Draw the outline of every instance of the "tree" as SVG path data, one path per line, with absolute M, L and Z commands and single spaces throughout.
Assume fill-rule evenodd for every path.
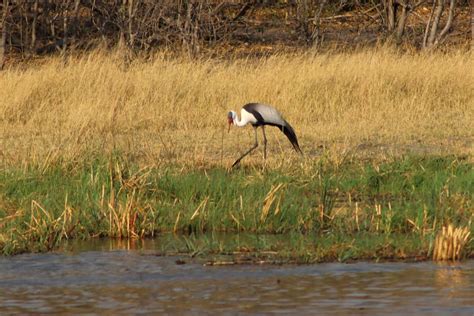
M 454 13 L 456 5 L 456 0 L 439 0 L 433 1 L 432 11 L 429 19 L 427 23 L 424 36 L 422 45 L 424 49 L 431 49 L 437 46 L 445 40 L 452 26 L 454 18 Z M 447 1 L 449 1 L 449 4 L 445 26 L 440 30 L 439 26 L 443 12 L 445 9 Z
M 308 45 L 317 46 L 321 45 L 321 15 L 326 4 L 328 0 L 296 0 L 296 17 L 298 24 L 298 28 L 301 34 L 302 34 Z
M 419 6 L 425 2 L 425 0 L 418 0 L 417 2 L 409 0 L 383 0 L 383 15 L 382 19 L 391 38 L 394 39 L 397 44 L 401 42 L 404 34 L 406 23 L 411 12 Z
M 0 70 L 2 70 L 4 66 L 5 58 L 6 45 L 7 33 L 7 19 L 9 16 L 9 11 L 10 9 L 8 0 L 3 0 L 2 7 L 2 14 L 0 18 L 1 35 L 0 36 Z

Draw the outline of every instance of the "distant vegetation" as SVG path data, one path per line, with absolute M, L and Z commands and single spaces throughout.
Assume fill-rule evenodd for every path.
M 340 0 L 336 1 L 318 0 L 236 0 L 222 1 L 210 0 L 200 1 L 192 0 L 136 1 L 132 0 L 116 1 L 67 0 L 63 1 L 43 1 L 39 0 L 23 1 L 1 0 L 0 5 L 0 69 L 7 60 L 27 59 L 60 51 L 64 57 L 71 51 L 81 51 L 93 48 L 119 46 L 128 48 L 131 53 L 150 52 L 160 49 L 182 50 L 191 56 L 201 55 L 218 55 L 224 52 L 239 53 L 271 53 L 282 48 L 287 50 L 299 47 L 311 47 L 316 49 L 361 47 L 389 42 L 410 47 L 430 49 L 442 46 L 469 47 L 471 39 L 471 24 L 468 0 Z

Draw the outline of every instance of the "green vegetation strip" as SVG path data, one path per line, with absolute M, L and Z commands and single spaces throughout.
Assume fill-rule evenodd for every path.
M 335 162 L 324 157 L 274 169 L 253 166 L 231 171 L 218 168 L 196 169 L 174 166 L 140 167 L 118 154 L 104 159 L 83 159 L 79 162 L 60 162 L 36 166 L 6 167 L 0 172 L 0 252 L 7 255 L 25 252 L 48 251 L 56 248 L 65 239 L 107 237 L 141 239 L 169 232 L 187 237 L 185 250 L 191 253 L 210 254 L 246 251 L 259 252 L 270 251 L 280 258 L 300 262 L 318 262 L 331 260 L 428 258 L 433 250 L 434 239 L 443 226 L 468 227 L 472 234 L 474 211 L 474 175 L 472 163 L 455 157 L 400 157 L 378 162 L 368 161 L 351 161 Z M 226 247 L 202 242 L 202 238 L 194 237 L 217 232 L 250 233 L 257 235 L 285 235 L 286 242 L 250 244 L 226 243 Z M 472 257 L 474 253 L 473 241 L 469 241 L 464 250 L 464 256 Z

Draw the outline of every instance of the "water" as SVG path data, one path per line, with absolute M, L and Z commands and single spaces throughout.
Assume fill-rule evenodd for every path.
M 153 249 L 157 247 L 152 241 L 139 251 L 131 249 L 130 244 L 122 245 L 106 241 L 78 244 L 66 252 L 42 254 L 28 254 L 0 259 L 0 314 L 62 313 L 115 314 L 185 313 L 192 314 L 212 313 L 241 314 L 286 314 L 298 312 L 298 314 L 404 314 L 408 313 L 474 315 L 474 260 L 456 264 L 414 263 L 368 263 L 342 264 L 338 263 L 296 266 L 292 265 L 270 266 L 231 266 L 211 267 L 185 257 L 158 257 Z M 185 260 L 185 264 L 175 263 L 180 258 Z

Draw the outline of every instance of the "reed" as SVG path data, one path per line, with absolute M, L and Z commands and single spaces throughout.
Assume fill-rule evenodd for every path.
M 437 261 L 446 260 L 457 260 L 462 259 L 465 254 L 465 247 L 469 242 L 469 238 L 471 233 L 469 227 L 454 227 L 451 223 L 447 227 L 443 226 L 441 231 L 437 234 L 434 247 L 433 254 L 433 260 Z

